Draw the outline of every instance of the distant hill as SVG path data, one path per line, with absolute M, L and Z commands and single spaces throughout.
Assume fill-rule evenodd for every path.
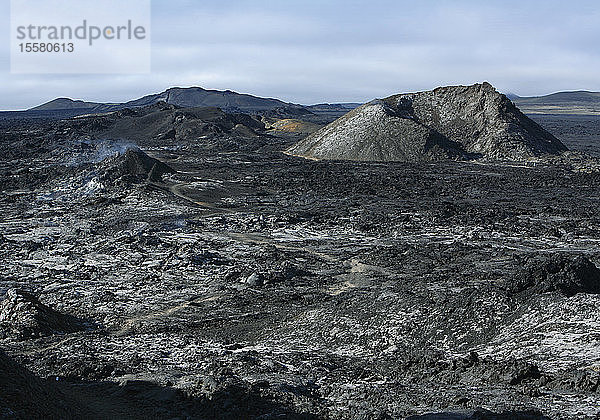
M 362 105 L 361 103 L 336 103 L 332 104 L 328 103 L 324 103 L 322 104 L 317 104 L 308 106 L 309 109 L 315 111 L 330 112 L 334 112 L 343 111 L 347 112 L 356 108 Z
M 287 103 L 277 99 L 259 97 L 247 94 L 242 94 L 231 91 L 208 90 L 198 87 L 182 88 L 174 87 L 157 94 L 153 94 L 137 99 L 123 103 L 116 103 L 110 104 L 90 102 L 65 98 L 59 98 L 33 108 L 27 111 L 64 111 L 79 110 L 83 113 L 101 113 L 115 111 L 127 108 L 136 108 L 164 102 L 176 106 L 189 108 L 196 107 L 217 107 L 227 112 L 256 113 L 270 111 L 284 110 L 288 115 L 296 112 L 305 113 L 309 112 L 306 107 L 297 104 Z
M 183 108 L 200 108 L 205 107 L 218 108 L 228 113 L 241 113 L 279 119 L 297 119 L 316 124 L 327 124 L 361 104 L 353 103 L 303 105 L 282 101 L 278 99 L 260 97 L 248 94 L 242 94 L 229 90 L 222 91 L 216 90 L 209 90 L 198 87 L 183 88 L 179 87 L 174 87 L 156 94 L 152 94 L 136 99 L 122 103 L 101 103 L 65 98 L 58 98 L 25 111 L 14 111 L 0 112 L 0 118 L 16 119 L 21 118 L 69 118 L 80 115 L 99 114 L 118 111 L 129 108 L 133 109 L 161 103 L 165 103 Z
M 183 88 L 175 87 L 167 90 L 158 94 L 154 94 L 121 104 L 120 107 L 136 107 L 149 105 L 162 102 L 182 107 L 217 107 L 227 112 L 237 111 L 250 112 L 265 111 L 287 106 L 302 107 L 301 105 L 292 104 L 276 99 L 258 97 L 247 94 L 241 94 L 228 90 L 224 91 L 212 90 L 208 90 L 198 87 Z
M 25 111 L 25 114 L 30 115 L 69 117 L 75 115 L 104 113 L 129 108 L 141 107 L 164 102 L 181 107 L 217 107 L 226 112 L 237 113 L 259 114 L 277 118 L 296 118 L 305 119 L 318 123 L 327 123 L 360 106 L 358 103 L 348 103 L 305 105 L 286 102 L 276 99 L 237 93 L 230 90 L 221 91 L 204 89 L 200 87 L 192 87 L 186 88 L 174 87 L 159 93 L 147 95 L 140 98 L 122 103 L 101 103 L 65 98 L 58 98 Z M 549 95 L 532 97 L 522 97 L 512 93 L 505 95 L 526 114 L 560 114 L 583 115 L 600 115 L 600 92 L 578 91 L 553 93 Z
M 30 109 L 29 111 L 47 111 L 70 110 L 83 109 L 87 110 L 92 109 L 99 107 L 108 107 L 117 106 L 117 104 L 103 104 L 91 102 L 87 102 L 80 100 L 75 100 L 68 98 L 58 98 L 51 101 L 35 107 Z
M 586 115 L 600 115 L 600 92 L 578 91 L 571 91 L 567 92 L 559 92 L 548 95 L 535 97 L 521 97 L 514 95 L 508 96 L 525 114 L 563 114 Z

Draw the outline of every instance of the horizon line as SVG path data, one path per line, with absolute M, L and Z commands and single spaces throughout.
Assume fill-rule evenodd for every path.
M 49 100 L 27 108 L 21 109 L 0 109 L 0 112 L 23 112 L 30 111 L 37 107 L 62 99 L 74 102 L 86 102 L 98 105 L 120 105 L 143 98 L 147 96 L 157 95 L 165 92 L 171 89 L 201 89 L 206 91 L 221 92 L 230 92 L 241 95 L 247 95 L 259 98 L 277 100 L 291 104 L 305 106 L 311 106 L 323 104 L 363 104 L 369 101 L 377 98 L 370 99 L 364 102 L 346 101 L 331 101 L 317 102 L 313 104 L 303 104 L 295 102 L 288 102 L 277 97 L 269 96 L 259 96 L 259 94 L 240 92 L 229 89 L 222 90 L 218 89 L 204 88 L 197 85 L 192 85 L 186 87 L 176 86 L 172 86 L 155 93 L 150 93 L 122 102 L 99 102 L 87 99 L 76 99 L 66 96 L 59 96 Z M 591 90 L 579 89 L 575 90 L 566 90 L 554 91 L 550 93 L 537 95 L 525 96 L 521 96 L 516 93 L 511 91 L 499 92 L 507 96 L 515 96 L 521 99 L 535 98 L 539 98 L 561 93 L 585 93 L 600 94 L 600 92 Z M 431 90 L 441 87 L 456 86 L 468 86 L 458 84 L 454 85 L 437 86 Z M 408 91 L 406 92 L 400 92 L 400 94 L 421 92 L 423 91 Z M 394 92 L 392 95 L 399 94 Z

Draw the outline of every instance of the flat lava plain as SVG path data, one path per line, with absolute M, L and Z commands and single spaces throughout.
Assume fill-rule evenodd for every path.
M 0 164 L 0 273 L 0 292 L 5 295 L 0 307 L 0 366 L 9 374 L 0 379 L 3 389 L 19 389 L 22 394 L 0 393 L 0 415 L 25 418 L 52 414 L 64 418 L 285 418 L 328 419 L 415 418 L 480 419 L 597 418 L 600 408 L 600 289 L 600 271 L 600 175 L 594 167 L 567 164 L 562 161 L 391 163 L 305 160 L 281 153 L 300 138 L 291 133 L 236 131 L 236 123 L 210 120 L 199 138 L 156 131 L 134 141 L 97 138 L 108 129 L 105 116 L 61 121 L 2 120 Z M 572 148 L 593 144 L 600 121 L 545 117 L 538 120 Z M 559 135 L 566 126 L 578 126 L 572 137 Z

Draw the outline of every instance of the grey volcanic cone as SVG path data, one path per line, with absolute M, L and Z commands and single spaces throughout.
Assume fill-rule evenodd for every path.
M 352 111 L 291 147 L 287 153 L 310 158 L 367 161 L 424 161 L 451 158 L 484 157 L 494 159 L 522 160 L 546 154 L 556 154 L 568 150 L 560 141 L 522 113 L 505 95 L 499 93 L 488 83 L 469 86 L 440 87 L 432 91 L 395 95 L 382 100 L 372 101 Z

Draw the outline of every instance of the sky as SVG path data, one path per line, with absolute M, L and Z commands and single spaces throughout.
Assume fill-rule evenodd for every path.
M 101 75 L 26 75 L 10 73 L 10 0 L 0 0 L 0 20 L 5 42 L 0 42 L 0 110 L 25 109 L 61 96 L 98 102 L 121 102 L 176 86 L 198 86 L 210 89 L 230 90 L 305 104 L 329 102 L 363 102 L 397 93 L 432 89 L 438 86 L 489 81 L 500 91 L 525 96 L 541 95 L 564 90 L 600 90 L 600 3 L 596 0 L 518 0 L 485 1 L 403 0 L 238 0 L 152 0 L 152 71 L 148 74 Z

